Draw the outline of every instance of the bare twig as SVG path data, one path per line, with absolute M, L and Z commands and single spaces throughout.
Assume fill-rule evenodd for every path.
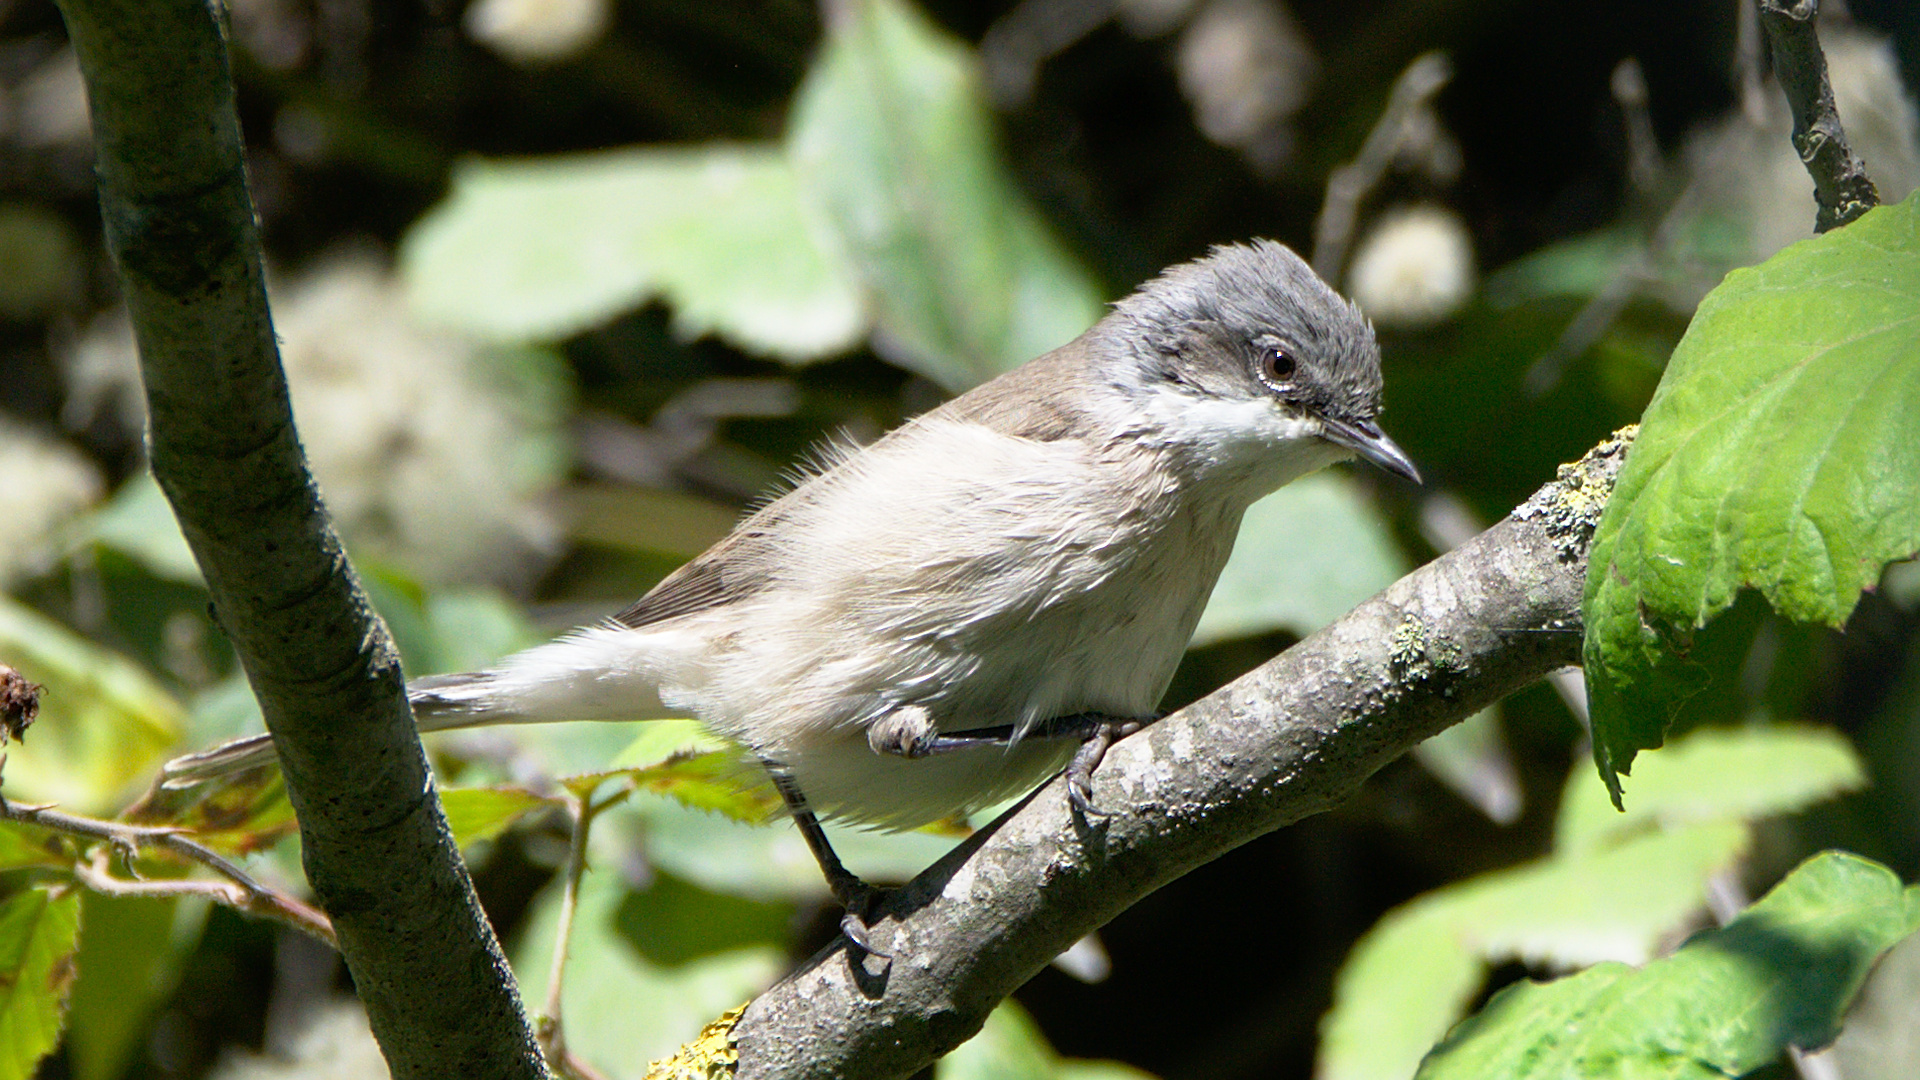
M 1452 78 L 1452 67 L 1444 53 L 1428 52 L 1415 59 L 1396 81 L 1384 110 L 1352 161 L 1333 170 L 1329 177 L 1322 209 L 1316 221 L 1311 265 L 1327 281 L 1337 281 L 1351 241 L 1361 202 L 1381 181 L 1407 136 L 1417 115 Z
M 1814 182 L 1817 205 L 1815 232 L 1824 232 L 1856 219 L 1879 203 L 1879 197 L 1863 163 L 1848 145 L 1828 77 L 1827 64 L 1816 33 L 1817 0 L 1757 0 L 1760 21 L 1770 43 L 1775 74 L 1785 94 L 1793 117 L 1792 142 Z
M 601 1074 L 572 1054 L 565 1044 L 562 1001 L 565 972 L 570 951 L 571 932 L 577 908 L 581 881 L 588 865 L 588 840 L 593 822 L 601 812 L 625 800 L 634 791 L 634 780 L 628 775 L 616 790 L 596 802 L 591 798 L 592 792 L 562 791 L 572 825 L 572 832 L 561 908 L 557 922 L 546 997 L 542 1014 L 536 1022 L 535 1035 L 550 1064 L 568 1080 L 602 1080 Z
M 0 818 L 105 843 L 90 864 L 78 863 L 73 870 L 81 882 L 96 891 L 114 895 L 203 895 L 241 911 L 280 921 L 337 949 L 338 943 L 326 915 L 291 896 L 263 885 L 231 861 L 169 827 L 133 825 L 63 813 L 48 806 L 32 806 L 9 801 L 0 795 Z M 130 863 L 142 848 L 157 848 L 205 866 L 228 879 L 222 882 L 193 880 L 127 881 L 109 876 L 105 859 L 110 848 Z

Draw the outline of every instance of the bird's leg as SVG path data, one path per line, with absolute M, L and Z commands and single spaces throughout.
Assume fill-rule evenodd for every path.
M 1076 738 L 1082 741 L 1066 769 L 1071 804 L 1084 815 L 1106 816 L 1106 812 L 1096 809 L 1091 803 L 1091 777 L 1112 742 L 1135 732 L 1152 719 L 1121 718 L 1099 713 L 1081 713 L 1047 719 L 1031 727 L 1022 738 Z M 914 758 L 987 746 L 1005 747 L 1015 742 L 1015 725 L 1001 725 L 941 734 L 924 708 L 908 705 L 875 722 L 868 730 L 869 744 L 876 752 Z
M 766 769 L 789 812 L 820 868 L 832 894 L 845 910 L 840 925 L 843 934 L 855 945 L 874 956 L 887 959 L 889 954 L 876 949 L 871 945 L 867 920 L 872 903 L 879 896 L 879 891 L 845 868 L 793 777 L 783 766 L 773 762 L 765 762 Z

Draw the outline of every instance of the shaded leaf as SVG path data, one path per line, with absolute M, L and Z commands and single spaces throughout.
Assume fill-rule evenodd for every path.
M 0 1080 L 24 1080 L 35 1075 L 35 1065 L 57 1045 L 74 974 L 73 962 L 80 925 L 80 896 L 74 891 L 36 886 L 22 891 L 0 904 Z
M 1688 635 L 1731 604 L 1741 589 L 1757 589 L 1776 610 L 1796 621 L 1840 625 L 1888 562 L 1920 551 L 1920 202 L 1910 198 L 1820 237 L 1793 245 L 1756 268 L 1735 271 L 1703 301 L 1650 404 L 1593 544 L 1584 608 L 1588 632 L 1585 656 L 1597 762 L 1612 791 L 1638 750 L 1659 746 L 1673 712 L 1706 676 L 1687 664 Z
M 794 99 L 788 145 L 804 200 L 827 220 L 872 298 L 878 323 L 875 347 L 894 361 L 954 391 L 964 390 L 1077 336 L 1100 316 L 1100 290 L 1057 242 L 1014 182 L 999 153 L 974 58 L 967 46 L 934 26 L 918 9 L 899 0 L 855 0 L 829 8 L 827 42 Z
M 1410 570 L 1391 538 L 1380 515 L 1358 491 L 1350 477 L 1338 472 L 1323 472 L 1302 478 L 1257 502 L 1246 513 L 1236 545 L 1192 638 L 1195 646 L 1284 629 L 1303 637 L 1336 619 Z
M 1674 955 L 1637 970 L 1612 962 L 1551 983 L 1522 983 L 1505 989 L 1431 1054 L 1417 1074 L 1423 1080 L 1495 1076 L 1519 1079 L 1600 1075 L 1623 1077 L 1737 1077 L 1774 1061 L 1788 1044 L 1813 1049 L 1833 1039 L 1843 1014 L 1878 955 L 1920 925 L 1920 891 L 1904 890 L 1892 871 L 1856 856 L 1830 852 L 1812 858 L 1726 928 L 1698 936 Z
M 172 992 L 180 977 L 180 966 L 199 935 L 207 904 L 141 897 L 112 897 L 90 892 L 82 896 L 82 920 L 84 928 L 76 961 L 78 972 L 69 1009 L 67 1052 L 75 1080 L 113 1080 L 122 1075 L 147 1031 L 146 1025 L 156 1006 Z
M 745 349 L 794 362 L 841 352 L 857 342 L 867 325 L 852 278 L 828 245 L 820 244 L 804 216 L 788 162 L 776 148 L 717 145 L 694 148 L 644 148 L 516 162 L 471 162 L 455 168 L 450 197 L 415 224 L 401 247 L 400 271 L 415 308 L 428 319 L 493 340 L 554 340 L 587 330 L 658 296 L 672 306 L 674 330 L 688 339 L 712 332 Z
M 167 500 L 150 473 L 143 469 L 127 480 L 106 503 L 87 518 L 86 534 L 96 543 L 122 552 L 159 577 L 192 585 L 203 585 L 204 579 Z
M 1920 934 L 1914 934 L 1897 945 L 1878 963 L 1846 1018 L 1844 1029 L 1828 1052 L 1838 1067 L 1838 1074 L 1850 1080 L 1902 1080 L 1920 1075 Z
M 1829 728 L 1799 724 L 1733 729 L 1702 729 L 1638 763 L 1625 813 L 1614 808 L 1599 777 L 1578 771 L 1570 778 L 1561 802 L 1555 837 L 1556 849 L 1565 853 L 1587 850 L 1655 824 L 1666 826 L 1712 820 L 1753 819 L 1792 812 L 1867 784 L 1865 769 L 1845 736 Z

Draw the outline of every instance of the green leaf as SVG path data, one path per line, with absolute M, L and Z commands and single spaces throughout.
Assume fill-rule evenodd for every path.
M 440 790 L 442 806 L 457 846 L 463 849 L 480 840 L 492 839 L 533 811 L 558 804 L 556 800 L 522 788 L 501 786 L 481 788 L 450 788 Z
M 65 845 L 57 833 L 9 821 L 0 821 L 0 871 L 39 866 L 66 866 L 71 864 L 72 857 L 64 853 Z
M 1236 545 L 1193 636 L 1195 647 L 1284 628 L 1302 637 L 1329 623 L 1402 576 L 1409 569 L 1376 509 L 1359 493 L 1350 477 L 1340 473 L 1325 472 L 1302 478 L 1255 503 L 1246 513 Z
M 198 937 L 208 907 L 202 900 L 185 902 L 143 897 L 111 897 L 89 892 L 82 897 L 82 935 L 76 961 L 78 973 L 69 1014 L 68 1054 L 75 1080 L 115 1080 L 123 1073 L 144 1035 L 154 1007 L 171 994 L 181 975 L 180 965 Z
M 35 1065 L 57 1045 L 74 973 L 73 961 L 80 925 L 80 897 L 75 891 L 36 886 L 22 891 L 0 904 L 0 1080 L 26 1080 L 35 1075 Z
M 182 789 L 153 788 L 124 813 L 127 820 L 144 825 L 171 825 L 189 832 L 197 842 L 228 855 L 245 855 L 267 850 L 298 828 L 278 767 L 243 770 L 210 783 Z
M 1413 906 L 1388 914 L 1355 947 L 1336 978 L 1333 1005 L 1322 1021 L 1315 1073 L 1316 1080 L 1407 1080 L 1424 1055 L 1464 1013 L 1485 980 L 1486 964 L 1446 921 Z
M 1855 856 L 1831 852 L 1813 857 L 1727 928 L 1698 936 L 1678 952 L 1638 970 L 1611 962 L 1551 983 L 1522 983 L 1505 989 L 1431 1054 L 1419 1070 L 1420 1080 L 1497 1076 L 1511 1080 L 1576 1076 L 1717 1078 L 1744 1075 L 1775 1060 L 1787 1045 L 1815 1048 L 1833 1039 L 1843 1014 L 1878 956 L 1920 925 L 1920 891 L 1904 890 L 1891 870 Z
M 1714 820 L 1748 820 L 1789 813 L 1867 784 L 1865 769 L 1846 737 L 1833 729 L 1795 724 L 1733 729 L 1704 729 L 1690 734 L 1640 764 L 1633 777 L 1633 797 L 1623 813 L 1614 808 L 1598 775 L 1576 769 L 1563 795 L 1555 837 L 1556 850 L 1577 854 L 1657 824 L 1664 826 Z
M 968 48 L 901 0 L 855 0 L 831 9 L 825 46 L 795 97 L 788 140 L 803 199 L 830 224 L 872 297 L 879 324 L 875 345 L 889 358 L 957 392 L 1074 338 L 1100 316 L 1100 290 L 1061 247 L 1014 183 L 998 152 L 974 57 Z
M 6 778 L 8 796 L 22 800 L 56 802 L 72 812 L 105 813 L 150 774 L 173 747 L 185 714 L 182 705 L 135 663 L 86 639 L 0 594 L 0 651 L 23 675 L 45 687 L 39 720 L 7 759 Z
M 1009 998 L 993 1009 L 979 1032 L 934 1065 L 934 1080 L 1150 1080 L 1150 1075 L 1120 1062 L 1067 1060 L 1060 1058 L 1026 1010 Z
M 1704 908 L 1707 879 L 1736 860 L 1748 846 L 1748 829 L 1737 823 L 1717 823 L 1644 836 L 1598 854 L 1547 859 L 1433 891 L 1391 913 L 1363 938 L 1337 977 L 1334 1007 L 1324 1021 L 1318 1073 L 1324 1080 L 1403 1080 L 1412 1075 L 1423 1054 L 1458 1020 L 1482 983 L 1487 966 L 1516 960 L 1563 969 L 1604 960 L 1646 961 L 1662 941 Z
M 111 499 L 89 517 L 86 532 L 94 542 L 122 552 L 159 577 L 192 585 L 203 585 L 204 579 L 170 506 L 151 474 L 142 468 L 115 492 Z
M 745 921 L 773 934 L 743 933 L 737 908 L 716 924 L 702 918 L 715 898 L 683 883 L 653 885 L 665 893 L 649 901 L 630 890 L 617 873 L 597 868 L 584 876 L 565 976 L 564 1013 L 568 1048 L 616 1080 L 642 1080 L 650 1061 L 666 1055 L 699 1032 L 710 1019 L 764 989 L 785 968 L 785 919 Z M 513 960 L 525 1000 L 536 1005 L 545 998 L 561 894 L 558 887 L 548 889 L 536 901 Z M 675 926 L 677 955 L 664 962 L 648 958 L 623 929 L 622 910 L 630 899 L 651 905 L 648 916 Z M 612 867 L 618 862 L 600 859 L 596 865 Z
M 714 145 L 695 148 L 644 148 L 517 162 L 472 162 L 455 169 L 450 197 L 415 224 L 400 247 L 400 272 L 414 307 L 426 318 L 482 337 L 509 342 L 560 339 L 598 325 L 657 296 L 671 305 L 675 332 L 689 338 L 712 332 L 743 348 L 788 361 L 812 360 L 846 350 L 868 326 L 851 274 L 816 234 L 803 212 L 793 173 L 780 150 L 770 147 Z
M 1838 1064 L 1838 1074 L 1851 1080 L 1890 1080 L 1920 1076 L 1920 934 L 1914 934 L 1897 945 L 1878 963 L 1846 1018 L 1844 1029 L 1829 1052 Z
M 1585 653 L 1598 766 L 1614 795 L 1637 750 L 1659 746 L 1674 710 L 1706 677 L 1686 660 L 1688 636 L 1751 587 L 1788 619 L 1838 626 L 1887 563 L 1920 551 L 1920 199 L 1880 208 L 1849 226 L 1789 247 L 1757 268 L 1735 271 L 1707 297 L 1669 363 L 1594 540 L 1584 606 L 1588 634 Z

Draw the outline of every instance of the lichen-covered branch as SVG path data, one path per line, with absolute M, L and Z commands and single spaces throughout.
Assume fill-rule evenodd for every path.
M 289 795 L 300 821 L 306 867 L 395 1077 L 535 1078 L 546 1076 L 509 972 L 453 847 L 408 713 L 396 654 L 351 571 L 308 473 L 295 431 L 268 313 L 255 218 L 248 189 L 219 5 L 207 0 L 60 0 L 88 84 L 104 229 L 134 325 L 147 397 L 151 465 L 205 574 L 217 616 L 239 655 L 277 743 Z
M 1257 836 L 1335 805 L 1375 771 L 1422 740 L 1580 656 L 1580 607 L 1588 544 L 1631 435 L 1624 434 L 1602 445 L 1500 524 L 1409 576 L 1234 684 L 1115 745 L 1095 778 L 1094 802 L 1113 816 L 1081 819 L 1070 814 L 1062 782 L 1052 783 L 891 896 L 873 922 L 873 942 L 891 961 L 834 946 L 752 1003 L 734 1030 L 742 1078 L 906 1077 L 974 1034 L 996 1004 L 1071 944 L 1167 882 Z
M 1816 33 L 1817 0 L 1757 0 L 1761 23 L 1770 43 L 1775 74 L 1787 98 L 1793 119 L 1792 142 L 1813 180 L 1817 205 L 1815 230 L 1821 233 L 1852 221 L 1880 203 L 1864 164 L 1847 143 L 1828 77 L 1827 64 Z

